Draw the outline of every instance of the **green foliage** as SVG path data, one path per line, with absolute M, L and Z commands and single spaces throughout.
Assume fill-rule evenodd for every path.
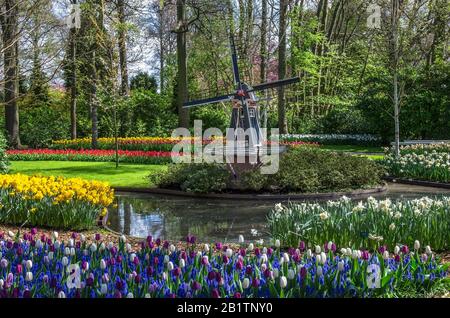
M 345 154 L 340 154 L 307 147 L 299 147 L 291 149 L 281 157 L 279 171 L 273 175 L 262 175 L 259 169 L 248 171 L 242 174 L 239 180 L 239 190 L 244 191 L 282 193 L 299 193 L 341 191 L 353 189 L 365 188 L 381 184 L 381 176 L 384 172 L 375 162 L 363 157 L 357 157 Z M 151 183 L 164 188 L 174 188 L 192 192 L 219 192 L 230 188 L 232 176 L 224 164 L 175 164 L 170 166 L 168 172 L 150 176 Z
M 130 83 L 130 89 L 133 90 L 143 90 L 147 91 L 156 92 L 158 87 L 157 82 L 154 76 L 151 76 L 147 73 L 141 71 L 131 78 Z
M 49 91 L 49 100 L 45 103 L 39 104 L 30 96 L 25 97 L 19 104 L 21 137 L 22 144 L 26 145 L 32 148 L 42 148 L 49 147 L 53 139 L 63 139 L 69 137 L 70 120 L 66 105 L 66 100 L 64 94 L 56 90 Z
M 164 188 L 174 188 L 189 192 L 207 193 L 212 192 L 220 192 L 226 189 L 231 176 L 225 165 L 201 163 L 203 164 L 175 164 L 169 165 L 167 172 L 154 173 L 149 176 L 150 183 Z
M 0 132 L 0 173 L 7 173 L 9 170 L 9 162 L 5 149 L 6 151 L 7 142 L 3 132 Z
M 327 114 L 321 118 L 318 129 L 320 133 L 347 134 L 351 134 L 372 133 L 373 131 L 368 127 L 366 119 L 365 119 L 361 110 L 352 107 L 346 108 L 334 108 Z

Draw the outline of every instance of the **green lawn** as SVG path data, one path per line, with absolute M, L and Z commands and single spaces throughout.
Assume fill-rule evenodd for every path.
M 322 149 L 334 151 L 351 152 L 372 153 L 383 153 L 383 148 L 381 147 L 360 146 L 357 145 L 321 145 L 320 148 Z
M 111 186 L 132 187 L 146 187 L 149 185 L 146 178 L 150 173 L 166 169 L 165 165 L 159 165 L 121 164 L 117 170 L 114 163 L 110 162 L 84 162 L 62 161 L 11 161 L 11 173 L 20 173 L 29 175 L 40 174 L 46 176 L 52 175 L 56 176 L 73 177 L 80 177 L 89 180 L 94 180 L 107 181 Z

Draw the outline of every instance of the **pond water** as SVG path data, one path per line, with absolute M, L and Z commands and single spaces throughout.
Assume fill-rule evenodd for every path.
M 118 207 L 110 210 L 108 220 L 108 227 L 115 231 L 136 237 L 144 237 L 151 235 L 156 238 L 172 240 L 182 240 L 189 234 L 194 235 L 202 241 L 236 242 L 241 234 L 248 240 L 268 239 L 269 235 L 266 226 L 266 216 L 276 202 L 235 201 L 227 200 L 200 199 L 170 196 L 142 194 L 117 193 Z M 450 189 L 442 189 L 389 183 L 387 192 L 374 195 L 377 199 L 389 198 L 393 199 L 404 198 L 415 198 L 425 196 L 433 197 L 446 195 L 450 196 Z M 251 235 L 252 229 L 257 230 L 257 235 Z

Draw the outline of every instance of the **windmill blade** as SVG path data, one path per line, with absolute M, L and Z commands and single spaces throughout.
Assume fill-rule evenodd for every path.
M 237 56 L 236 49 L 233 37 L 234 36 L 230 35 L 230 45 L 232 56 L 232 62 L 234 79 L 236 86 L 239 86 L 240 82 L 239 70 L 238 65 L 238 61 Z
M 197 100 L 190 101 L 183 104 L 183 108 L 189 108 L 203 105 L 215 103 L 230 101 L 233 98 L 234 94 L 227 94 L 229 95 L 224 95 L 210 98 Z
M 274 88 L 299 82 L 301 78 L 297 77 L 293 77 L 295 78 L 284 79 L 266 83 L 261 84 L 253 86 L 251 90 L 249 90 L 249 92 L 256 91 L 264 90 L 267 89 Z

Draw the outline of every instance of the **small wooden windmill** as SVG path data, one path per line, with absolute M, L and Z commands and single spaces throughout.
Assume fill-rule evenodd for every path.
M 299 81 L 298 77 L 280 80 L 251 86 L 241 80 L 238 65 L 238 59 L 234 42 L 233 36 L 230 36 L 230 41 L 234 79 L 234 83 L 236 87 L 236 91 L 232 93 L 220 96 L 186 102 L 183 107 L 188 108 L 222 102 L 231 101 L 233 109 L 230 124 L 230 128 L 236 131 L 240 128 L 248 132 L 244 150 L 246 154 L 251 153 L 258 153 L 258 149 L 263 146 L 263 138 L 261 131 L 259 117 L 258 100 L 254 92 L 280 87 L 286 85 L 295 83 Z M 234 138 L 238 135 L 235 133 Z M 227 136 L 228 140 L 231 137 Z

